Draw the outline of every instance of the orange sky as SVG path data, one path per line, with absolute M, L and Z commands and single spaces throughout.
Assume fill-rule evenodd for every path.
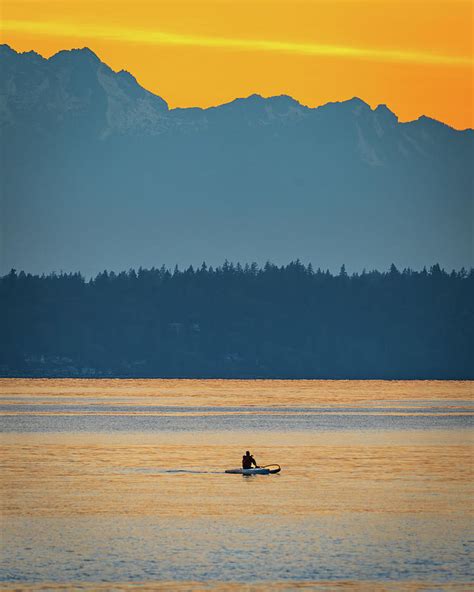
M 256 92 L 265 96 L 285 93 L 310 106 L 358 96 L 373 106 L 384 102 L 403 120 L 415 119 L 423 113 L 458 128 L 473 127 L 473 70 L 472 57 L 473 5 L 471 1 L 451 0 L 206 0 L 2 0 L 1 40 L 19 51 L 35 50 L 47 57 L 61 49 L 88 46 L 115 70 L 125 69 L 131 72 L 144 87 L 162 96 L 172 106 L 211 106 Z

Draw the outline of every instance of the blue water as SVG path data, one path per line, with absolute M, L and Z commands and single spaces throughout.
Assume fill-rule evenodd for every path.
M 151 519 L 128 519 L 126 523 L 112 519 L 71 519 L 14 520 L 10 526 L 23 546 L 13 543 L 3 548 L 5 566 L 0 572 L 2 581 L 20 582 L 115 581 L 122 582 L 171 580 L 224 581 L 250 582 L 292 580 L 310 581 L 331 580 L 371 581 L 376 582 L 414 580 L 443 583 L 453 580 L 467 582 L 473 579 L 472 558 L 474 541 L 469 541 L 469 524 L 459 530 L 456 523 L 456 537 L 451 531 L 449 521 L 434 517 L 428 526 L 425 519 L 415 516 L 401 518 L 369 517 L 350 514 L 342 518 L 280 519 L 277 515 L 236 522 L 218 518 L 181 520 Z M 69 538 L 69 532 L 74 532 L 74 541 Z M 56 561 L 51 565 L 52 552 Z
M 316 590 L 327 590 L 337 583 L 367 589 L 447 590 L 458 585 L 468 589 L 473 579 L 474 535 L 472 525 L 472 440 L 473 400 L 447 395 L 451 383 L 433 383 L 433 396 L 426 396 L 432 385 L 345 383 L 336 385 L 349 404 L 335 405 L 334 393 L 324 394 L 335 385 L 316 384 L 314 394 L 308 380 L 301 395 L 296 381 L 277 384 L 233 383 L 230 403 L 216 404 L 214 395 L 206 400 L 206 390 L 228 387 L 203 381 L 187 385 L 187 404 L 179 404 L 181 382 L 166 383 L 168 401 L 171 387 L 176 390 L 175 404 L 160 404 L 160 396 L 143 396 L 143 384 L 127 399 L 127 388 L 133 389 L 133 381 L 110 381 L 107 396 L 100 398 L 100 382 L 85 381 L 81 398 L 81 381 L 74 381 L 75 397 L 63 396 L 71 387 L 55 380 L 50 386 L 61 394 L 46 395 L 47 383 L 35 397 L 35 383 L 28 383 L 29 394 L 4 394 L 0 399 L 2 514 L 0 581 L 9 589 L 42 589 L 106 589 L 117 590 L 138 589 L 193 590 L 202 584 L 225 592 L 251 584 L 262 590 L 293 589 L 305 584 Z M 279 475 L 246 477 L 225 474 L 225 469 L 235 468 L 248 447 L 262 464 L 280 462 L 283 471 Z M 249 404 L 259 389 L 270 389 L 279 405 Z M 350 393 L 375 389 L 373 400 L 358 406 Z M 406 398 L 407 389 L 422 389 L 423 400 Z M 194 386 L 204 393 L 196 405 L 189 404 Z M 285 388 L 298 394 L 285 405 Z M 243 404 L 237 405 L 241 388 Z

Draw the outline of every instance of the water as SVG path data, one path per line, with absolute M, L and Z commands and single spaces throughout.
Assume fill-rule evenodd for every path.
M 467 590 L 472 588 L 472 466 L 472 383 L 448 382 L 314 381 L 55 380 L 26 380 L 0 379 L 1 437 L 2 564 L 0 576 L 4 589 L 49 590 L 243 590 L 368 590 Z M 280 463 L 283 471 L 279 475 L 246 477 L 225 474 L 224 469 L 237 467 L 246 449 L 250 449 L 260 464 Z

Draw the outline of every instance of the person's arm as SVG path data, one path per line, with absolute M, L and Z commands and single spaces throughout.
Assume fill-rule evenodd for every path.
M 256 469 L 257 467 L 258 469 L 258 466 L 253 456 L 252 457 L 252 462 Z

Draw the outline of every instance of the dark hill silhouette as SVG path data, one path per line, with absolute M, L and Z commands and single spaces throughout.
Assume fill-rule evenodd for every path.
M 224 259 L 284 262 L 298 257 L 335 269 L 344 261 L 349 269 L 386 268 L 393 261 L 400 267 L 418 267 L 438 261 L 448 268 L 472 265 L 472 130 L 458 131 L 426 117 L 404 124 L 383 104 L 373 110 L 359 98 L 309 109 L 288 96 L 265 98 L 255 95 L 213 108 L 169 109 L 164 100 L 142 88 L 130 73 L 113 71 L 88 49 L 62 51 L 47 60 L 33 52 L 19 54 L 7 46 L 0 46 L 0 126 L 3 145 L 1 170 L 3 199 L 1 273 L 14 267 L 35 272 L 80 269 L 88 275 L 107 267 L 117 269 L 161 263 L 218 262 Z
M 472 360 L 474 344 L 474 270 L 446 273 L 438 264 L 417 273 L 407 269 L 400 271 L 393 265 L 384 274 L 377 271 L 349 276 L 343 266 L 336 276 L 295 261 L 280 267 L 267 263 L 262 270 L 256 265 L 237 265 L 227 262 L 216 270 L 205 265 L 172 272 L 166 268 L 113 273 L 104 272 L 87 282 L 78 274 L 55 274 L 40 277 L 13 271 L 0 279 L 0 376 L 95 376 L 269 378 L 301 378 L 474 379 Z

